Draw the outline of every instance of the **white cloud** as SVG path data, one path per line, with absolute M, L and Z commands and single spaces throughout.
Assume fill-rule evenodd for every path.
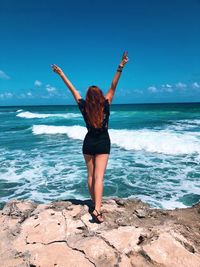
M 37 87 L 41 87 L 42 86 L 42 82 L 38 80 L 37 79 L 34 83 L 35 86 Z
M 155 86 L 151 86 L 146 89 L 151 93 L 173 93 L 171 92 L 178 93 L 185 92 L 191 89 L 191 88 L 195 89 L 199 91 L 200 87 L 200 83 L 198 82 L 194 82 L 190 84 L 188 84 L 181 82 L 179 82 L 175 84 L 170 84 L 168 83 L 160 85 Z
M 15 95 L 9 92 L 5 92 L 5 93 L 0 94 L 0 98 L 4 98 L 3 99 L 7 98 L 11 98 Z
M 118 97 L 128 97 L 130 93 L 130 90 L 125 89 L 123 88 L 119 88 L 117 92 Z
M 49 84 L 46 85 L 46 90 L 50 93 L 58 91 L 57 90 L 57 89 Z
M 149 88 L 148 86 L 148 91 L 152 93 L 154 93 L 158 92 L 158 89 L 154 86 L 150 86 Z
M 133 93 L 142 94 L 143 94 L 143 90 L 135 89 L 134 88 Z
M 181 82 L 177 83 L 175 86 L 177 87 L 175 88 L 184 89 L 188 86 L 187 85 Z
M 13 97 L 13 94 L 11 93 L 5 93 L 6 97 L 9 98 Z
M 195 88 L 200 88 L 200 84 L 199 84 L 196 82 L 195 81 L 192 85 L 192 88 L 197 89 Z
M 17 98 L 19 99 L 24 98 L 22 99 L 29 97 L 33 97 L 33 96 L 32 92 L 28 91 L 30 92 L 26 92 L 18 94 L 13 93 L 9 92 L 5 92 L 0 94 L 0 99 L 4 99 Z
M 162 87 L 161 91 L 166 92 L 173 92 L 173 90 L 172 85 L 168 84 L 164 84 L 160 87 Z
M 4 71 L 0 70 L 0 79 L 9 80 L 10 78 Z

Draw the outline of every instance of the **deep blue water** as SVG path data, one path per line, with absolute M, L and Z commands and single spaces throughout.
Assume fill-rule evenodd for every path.
M 109 126 L 109 133 L 111 138 L 112 148 L 104 180 L 104 197 L 136 197 L 148 203 L 153 207 L 171 208 L 191 206 L 200 200 L 200 104 L 157 104 L 135 105 L 112 105 Z M 25 107 L 0 107 L 0 205 L 13 198 L 34 200 L 40 202 L 72 198 L 87 199 L 89 195 L 87 185 L 87 173 L 85 163 L 81 151 L 82 143 L 86 130 L 82 116 L 76 106 L 27 106 Z

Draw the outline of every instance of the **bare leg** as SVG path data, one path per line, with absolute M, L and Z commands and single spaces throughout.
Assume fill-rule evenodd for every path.
M 103 188 L 103 181 L 104 175 L 106 168 L 108 160 L 109 154 L 98 154 L 96 155 L 95 156 L 95 168 L 94 172 L 95 180 L 94 190 L 95 200 L 95 208 L 99 213 L 101 206 L 102 202 Z M 95 210 L 94 213 L 96 212 Z M 100 219 L 99 216 L 98 218 Z M 103 222 L 103 219 L 102 220 Z
M 95 179 L 94 175 L 95 165 L 94 166 L 95 162 L 95 159 L 93 155 L 90 155 L 84 154 L 85 161 L 87 166 L 88 174 L 88 187 L 93 203 L 95 203 L 94 189 Z

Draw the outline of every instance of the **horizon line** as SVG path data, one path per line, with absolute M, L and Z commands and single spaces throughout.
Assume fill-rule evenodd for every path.
M 200 104 L 200 101 L 194 101 L 190 102 L 157 102 L 141 103 L 120 103 L 110 104 L 113 105 L 154 105 L 158 104 L 156 105 L 163 104 Z M 65 104 L 67 105 L 63 104 L 38 104 L 40 105 L 35 104 L 33 105 L 9 105 L 1 106 L 0 104 L 0 108 L 15 107 L 28 107 L 32 106 L 30 107 L 45 106 L 77 106 L 77 104 Z

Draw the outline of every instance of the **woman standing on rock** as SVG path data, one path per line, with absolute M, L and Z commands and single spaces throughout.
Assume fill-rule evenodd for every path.
M 124 52 L 122 59 L 118 67 L 110 87 L 106 95 L 104 96 L 102 91 L 98 87 L 94 85 L 89 87 L 87 91 L 85 100 L 81 97 L 79 93 L 60 68 L 54 64 L 51 66 L 54 72 L 60 75 L 60 76 L 69 89 L 73 95 L 76 101 L 85 121 L 86 125 L 88 131 L 84 139 L 83 144 L 82 150 L 85 160 L 87 166 L 88 174 L 88 186 L 91 197 L 94 204 L 94 209 L 91 214 L 97 223 L 101 223 L 104 221 L 102 215 L 100 211 L 102 202 L 103 188 L 103 180 L 110 152 L 110 138 L 108 132 L 108 124 L 110 112 L 110 105 L 112 101 L 123 67 L 127 63 L 128 59 L 128 53 Z

